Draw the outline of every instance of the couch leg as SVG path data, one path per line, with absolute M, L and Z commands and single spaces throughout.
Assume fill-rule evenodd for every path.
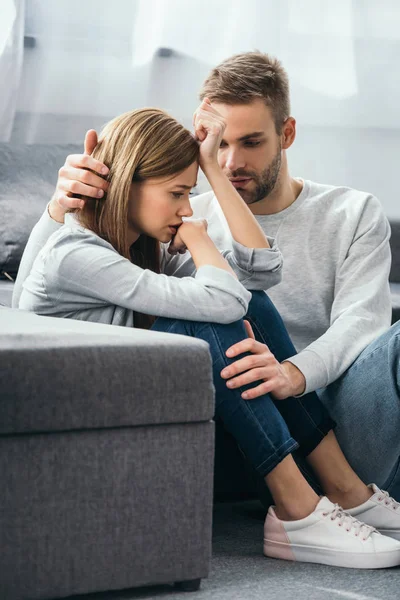
M 185 581 L 175 582 L 175 588 L 180 591 L 185 592 L 191 592 L 198 591 L 200 587 L 201 582 L 201 578 L 197 579 L 189 580 Z

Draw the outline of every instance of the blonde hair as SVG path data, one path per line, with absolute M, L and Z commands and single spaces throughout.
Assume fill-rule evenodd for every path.
M 199 147 L 191 133 L 172 117 L 160 109 L 152 108 L 144 108 L 125 113 L 108 122 L 102 131 L 97 145 L 93 152 L 92 156 L 109 167 L 110 171 L 108 176 L 109 186 L 107 193 L 102 199 L 87 199 L 84 206 L 78 213 L 78 219 L 85 226 L 109 242 L 121 255 L 146 268 L 158 270 L 154 255 L 158 249 L 158 242 L 144 235 L 131 247 L 128 242 L 128 232 L 127 228 L 131 185 L 132 181 L 141 181 L 151 178 L 172 177 L 185 169 L 199 158 Z
M 199 159 L 199 145 L 189 131 L 163 110 L 152 108 L 145 108 L 128 112 L 117 117 L 104 126 L 92 156 L 109 167 L 110 171 L 107 177 L 109 184 L 108 191 L 102 199 L 87 198 L 84 207 L 77 211 L 80 223 L 107 241 L 123 256 L 139 266 L 160 273 L 160 250 L 158 241 L 144 234 L 131 246 L 128 241 L 128 218 L 131 183 L 152 178 L 172 178 Z M 148 329 L 155 320 L 151 315 L 134 312 L 135 326 Z
M 248 104 L 258 98 L 262 99 L 271 110 L 277 134 L 280 135 L 284 121 L 290 116 L 290 101 L 289 82 L 287 73 L 278 59 L 257 51 L 239 54 L 232 56 L 213 69 L 204 83 L 200 93 L 200 99 L 208 98 L 212 101 L 233 105 L 238 104 Z

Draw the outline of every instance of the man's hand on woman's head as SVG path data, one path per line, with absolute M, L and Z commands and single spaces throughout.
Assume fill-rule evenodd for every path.
M 96 146 L 98 141 L 96 131 L 90 130 L 86 133 L 83 154 L 69 155 L 66 160 L 65 164 L 60 168 L 55 192 L 49 205 L 49 215 L 55 220 L 62 223 L 64 220 L 65 214 L 69 209 L 80 208 L 84 205 L 85 197 L 101 198 L 108 189 L 108 182 L 102 178 L 109 173 L 109 169 L 103 164 L 91 156 L 91 154 Z
M 193 124 L 196 138 L 200 141 L 200 165 L 202 170 L 206 172 L 207 168 L 214 167 L 218 167 L 218 162 L 217 160 L 218 152 L 226 126 L 225 119 L 219 114 L 217 110 L 213 108 L 209 99 L 205 98 L 199 107 L 195 112 L 193 118 Z
M 248 352 L 252 353 L 239 359 L 221 371 L 221 378 L 228 379 L 227 386 L 232 389 L 257 382 L 258 385 L 242 393 L 242 397 L 247 400 L 255 399 L 269 392 L 275 399 L 283 399 L 303 393 L 305 388 L 305 378 L 299 369 L 289 362 L 280 363 L 270 351 L 267 345 L 257 341 L 249 321 L 244 321 L 248 337 L 229 348 L 225 353 L 230 359 Z

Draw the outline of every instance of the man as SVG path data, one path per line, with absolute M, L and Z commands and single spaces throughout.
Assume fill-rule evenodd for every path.
M 399 366 L 399 326 L 389 329 L 391 310 L 388 276 L 390 266 L 389 225 L 377 200 L 371 195 L 347 188 L 337 188 L 292 178 L 289 173 L 286 152 L 296 138 L 296 121 L 290 114 L 289 87 L 287 75 L 278 60 L 260 53 L 252 52 L 232 57 L 214 69 L 204 84 L 200 96 L 208 99 L 227 123 L 219 154 L 219 163 L 268 235 L 275 237 L 284 257 L 283 281 L 268 292 L 281 314 L 299 354 L 289 359 L 280 377 L 271 377 L 270 364 L 273 351 L 250 337 L 233 347 L 231 357 L 250 351 L 251 355 L 237 360 L 234 365 L 222 373 L 230 386 L 263 381 L 247 393 L 250 400 L 267 391 L 281 399 L 318 389 L 322 400 L 338 424 L 336 431 L 340 444 L 352 466 L 364 481 L 374 481 L 400 499 L 400 476 L 397 472 L 400 453 Z M 96 133 L 92 131 L 86 137 L 86 155 L 69 156 L 60 173 L 55 194 L 49 206 L 49 214 L 62 223 L 65 209 L 79 206 L 83 200 L 70 197 L 76 195 L 101 197 L 107 189 L 107 182 L 92 171 L 105 175 L 104 167 L 89 156 L 96 143 Z M 226 247 L 230 237 L 225 219 L 211 191 L 193 199 L 194 216 L 207 218 L 211 236 L 218 245 Z M 22 265 L 14 296 L 15 306 L 29 265 Z M 347 484 L 345 477 L 341 483 L 344 489 Z

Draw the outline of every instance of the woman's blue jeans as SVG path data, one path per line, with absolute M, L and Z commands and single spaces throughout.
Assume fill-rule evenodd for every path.
M 229 325 L 162 318 L 157 319 L 152 328 L 153 330 L 184 335 L 201 339 L 208 342 L 212 359 L 214 384 L 216 393 L 215 416 L 223 422 L 225 428 L 233 435 L 241 449 L 257 472 L 264 477 L 288 455 L 297 449 L 301 455 L 306 456 L 316 448 L 326 434 L 336 425 L 314 392 L 299 398 L 290 397 L 285 400 L 274 400 L 270 394 L 265 394 L 258 398 L 247 401 L 241 398 L 241 393 L 250 387 L 255 387 L 256 383 L 230 390 L 220 375 L 221 369 L 238 359 L 229 359 L 225 353 L 229 347 L 247 337 L 243 319 Z M 252 325 L 256 339 L 266 344 L 280 362 L 296 353 L 282 320 L 270 299 L 264 292 L 254 291 L 252 296 L 246 317 Z

